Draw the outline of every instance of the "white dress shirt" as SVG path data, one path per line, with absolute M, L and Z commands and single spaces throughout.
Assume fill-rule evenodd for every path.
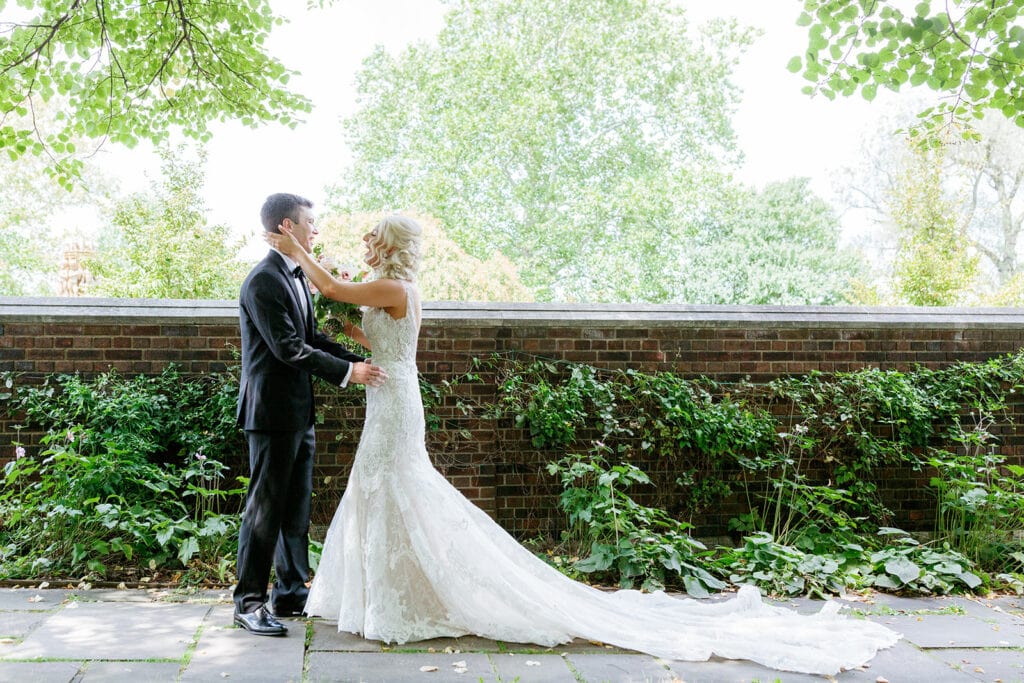
M 308 310 L 307 287 L 304 279 L 292 277 L 294 287 L 297 293 L 304 315 L 312 316 L 312 312 Z M 293 272 L 298 265 L 295 261 L 285 254 L 272 247 L 272 250 L 279 254 L 282 258 L 289 273 Z M 352 363 L 350 363 L 347 373 L 340 385 L 344 389 L 350 380 L 353 369 Z M 314 320 L 314 328 L 316 327 Z

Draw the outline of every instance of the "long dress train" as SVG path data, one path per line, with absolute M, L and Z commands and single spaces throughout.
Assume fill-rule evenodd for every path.
M 423 412 L 415 362 L 420 308 L 415 286 L 407 284 L 407 315 L 396 321 L 383 309 L 367 309 L 363 329 L 372 343 L 373 361 L 385 369 L 389 378 L 381 388 L 367 387 L 366 420 L 347 487 L 328 532 L 306 606 L 307 614 L 338 619 L 338 629 L 391 643 L 473 634 L 495 640 L 551 646 L 581 637 L 669 659 L 703 661 L 713 656 L 750 660 L 773 668 L 808 673 L 831 674 L 866 663 L 878 650 L 895 644 L 900 635 L 880 625 L 838 614 L 838 604 L 829 602 L 818 614 L 807 616 L 762 602 L 757 588 L 743 587 L 735 599 L 713 603 L 629 590 L 605 592 L 571 580 L 520 545 L 493 520 L 457 491 L 432 465 L 425 447 Z

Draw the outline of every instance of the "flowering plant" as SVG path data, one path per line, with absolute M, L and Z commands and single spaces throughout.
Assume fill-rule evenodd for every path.
M 360 307 L 351 303 L 333 300 L 321 294 L 311 282 L 310 287 L 313 296 L 314 310 L 318 324 L 324 332 L 337 338 L 345 337 L 344 331 L 346 322 L 360 324 L 362 313 Z M 368 275 L 368 271 L 358 271 L 352 268 L 339 265 L 331 256 L 324 254 L 322 245 L 318 244 L 314 246 L 313 253 L 319 264 L 334 277 L 340 280 L 352 282 L 363 282 Z

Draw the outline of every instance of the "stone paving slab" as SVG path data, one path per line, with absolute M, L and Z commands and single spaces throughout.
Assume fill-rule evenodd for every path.
M 17 612 L 0 612 L 0 656 L 5 652 L 5 645 L 14 644 L 6 642 L 11 639 L 18 640 L 24 639 L 26 635 L 38 626 L 52 614 L 46 612 L 15 611 Z
M 932 651 L 933 655 L 948 663 L 953 670 L 962 672 L 974 680 L 991 682 L 998 681 L 1005 683 L 1024 683 L 1024 652 L 1017 650 L 968 650 L 946 649 Z
M 948 607 L 948 598 L 942 597 L 936 597 L 925 600 L 882 593 L 875 593 L 860 603 L 865 611 L 871 611 L 871 605 L 879 605 L 893 610 L 911 613 L 920 611 L 923 609 L 934 612 L 941 611 Z
M 1002 628 L 973 617 L 962 615 L 945 615 L 928 617 L 924 615 L 891 615 L 879 617 L 869 617 L 874 621 L 903 634 L 904 638 L 923 648 L 1000 648 L 1015 647 L 1024 648 L 1024 630 L 1009 628 Z
M 44 590 L 24 589 L 0 589 L 0 611 L 38 611 L 55 610 L 63 603 L 66 597 L 66 591 L 48 589 Z
M 1018 621 L 1024 627 L 1024 596 L 1001 595 L 991 598 L 976 598 L 970 601 L 975 605 L 975 609 L 981 613 L 992 612 L 1005 615 Z
M 707 662 L 690 662 L 672 661 L 668 663 L 671 671 L 675 673 L 680 681 L 687 683 L 750 683 L 754 681 L 789 683 L 821 683 L 825 679 L 821 676 L 779 671 L 745 660 L 726 660 L 716 657 Z M 904 683 L 896 680 L 892 683 Z
M 923 651 L 905 640 L 901 640 L 892 647 L 879 651 L 869 663 L 857 669 L 842 672 L 834 679 L 840 683 L 875 683 L 880 676 L 893 683 L 971 683 L 972 679 L 952 669 L 942 660 L 932 655 L 931 651 Z
M 168 683 L 176 680 L 180 669 L 180 663 L 150 662 L 89 662 L 85 664 L 81 677 L 76 679 L 74 683 Z
M 387 651 L 422 652 L 432 652 L 443 653 L 447 650 L 462 652 L 499 652 L 507 648 L 502 644 L 488 639 L 468 635 L 457 638 L 437 638 L 419 641 L 413 641 L 401 644 L 383 644 L 383 649 Z M 540 646 L 530 644 L 523 647 L 539 648 Z
M 984 605 L 999 609 L 1005 612 L 1019 617 L 1024 618 L 1024 596 L 998 596 L 998 597 L 982 599 L 978 600 Z
M 518 681 L 522 683 L 578 683 L 576 678 L 566 659 L 558 655 L 538 654 L 517 654 L 496 654 L 491 656 L 491 660 L 496 668 L 499 680 L 503 682 Z
M 216 590 L 199 590 L 195 591 L 179 589 L 159 588 L 136 589 L 124 588 L 91 588 L 87 590 L 77 589 L 68 589 L 68 597 L 87 602 L 149 602 L 158 601 L 167 603 L 176 602 L 185 602 L 201 604 L 222 603 L 231 602 L 231 592 L 220 589 Z
M 167 593 L 156 589 L 143 590 L 113 589 L 72 589 L 67 591 L 67 599 L 83 602 L 95 602 L 142 603 L 151 602 L 161 597 L 159 593 Z
M 312 625 L 313 635 L 309 647 L 309 651 L 356 652 L 381 652 L 382 643 L 378 641 L 368 640 L 354 634 L 346 632 L 338 632 L 336 622 L 313 621 Z
M 205 595 L 163 591 L 12 589 L 0 590 L 0 681 L 56 681 L 63 683 L 164 680 L 199 681 L 302 681 L 304 662 L 308 665 L 308 681 L 384 681 L 388 683 L 439 683 L 443 681 L 499 683 L 620 683 L 649 682 L 726 683 L 828 681 L 828 677 L 782 673 L 744 661 L 671 662 L 582 640 L 552 648 L 528 644 L 500 643 L 472 636 L 387 646 L 337 631 L 334 621 L 285 619 L 291 633 L 285 638 L 258 637 L 232 626 L 233 605 L 224 590 Z M 879 594 L 868 600 L 839 601 L 904 634 L 905 639 L 878 654 L 867 667 L 835 676 L 838 683 L 875 683 L 880 676 L 894 683 L 1013 683 L 1024 683 L 1024 600 L 1016 596 L 980 599 L 966 597 L 911 599 Z M 774 602 L 805 613 L 818 612 L 824 602 L 799 598 Z M 468 671 L 459 674 L 451 665 L 463 660 Z M 439 667 L 436 672 L 420 672 L 426 664 Z M 49 661 L 20 661 L 36 657 Z
M 81 666 L 81 662 L 42 662 L 38 663 L 16 662 L 6 662 L 0 661 L 0 683 L 69 683 L 75 679 Z
M 804 615 L 817 614 L 825 605 L 827 601 L 817 599 L 798 597 L 792 597 L 785 599 L 763 599 L 764 603 L 769 605 L 786 608 Z M 839 600 L 834 600 L 845 606 L 851 603 Z
M 41 657 L 60 659 L 180 659 L 191 644 L 197 629 L 211 607 L 203 605 L 144 603 L 133 604 L 87 603 L 72 602 L 50 617 L 20 644 L 2 653 L 4 658 L 27 659 Z
M 590 683 L 672 683 L 682 680 L 671 667 L 672 663 L 664 662 L 648 655 L 623 655 L 587 654 L 567 657 L 569 664 L 578 677 Z
M 631 655 L 642 654 L 637 652 L 598 642 L 580 639 L 575 639 L 569 643 L 549 648 L 548 651 L 553 654 L 567 655 L 580 654 L 622 654 Z
M 512 677 L 498 679 L 489 655 L 480 653 L 441 654 L 431 653 L 408 653 L 400 654 L 378 653 L 349 653 L 315 652 L 308 657 L 309 668 L 306 679 L 309 683 L 394 683 L 398 681 L 432 683 L 512 683 Z M 456 662 L 466 662 L 466 672 L 460 673 L 451 665 Z M 436 671 L 420 671 L 421 667 L 437 667 Z M 520 679 L 520 683 L 531 682 L 536 679 Z
M 934 601 L 928 607 L 929 610 L 941 611 L 944 606 L 950 608 L 950 611 L 957 610 L 968 616 L 972 616 L 979 617 L 991 613 L 991 608 L 983 604 L 976 599 L 962 596 L 950 596 L 950 597 Z
M 288 621 L 289 634 L 283 637 L 257 636 L 233 625 L 233 605 L 222 605 L 212 608 L 202 625 L 202 631 L 187 668 L 181 678 L 180 682 L 234 681 L 280 683 L 302 680 L 305 639 L 305 624 L 300 621 Z

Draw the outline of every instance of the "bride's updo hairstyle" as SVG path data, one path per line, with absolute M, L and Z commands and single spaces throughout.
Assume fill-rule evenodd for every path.
M 422 228 L 415 220 L 401 215 L 395 214 L 382 219 L 376 226 L 377 235 L 371 246 L 380 259 L 375 271 L 379 277 L 414 281 L 420 268 L 422 239 Z

